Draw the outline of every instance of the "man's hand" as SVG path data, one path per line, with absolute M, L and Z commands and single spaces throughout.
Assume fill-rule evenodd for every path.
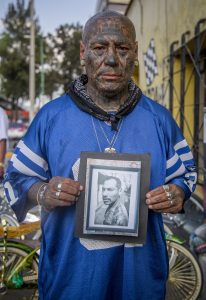
M 70 206 L 76 203 L 80 194 L 84 187 L 80 185 L 80 183 L 71 179 L 57 176 L 59 177 L 54 177 L 47 183 L 43 182 L 39 182 L 33 185 L 28 192 L 28 197 L 29 201 L 35 204 L 39 204 L 47 210 L 50 210 L 58 206 Z
M 185 197 L 184 192 L 181 188 L 174 184 L 169 184 L 167 185 L 161 186 L 156 188 L 156 189 L 149 191 L 146 195 L 146 203 L 148 206 L 148 208 L 153 210 L 157 212 L 166 213 L 177 213 L 181 211 L 183 207 L 183 203 L 184 197 Z
M 74 204 L 75 204 L 78 199 L 78 197 L 83 189 L 83 188 L 80 184 L 80 183 L 68 178 L 60 177 L 53 177 L 49 182 L 43 198 L 41 200 L 41 205 L 47 208 L 48 209 L 52 209 L 58 206 L 70 206 Z

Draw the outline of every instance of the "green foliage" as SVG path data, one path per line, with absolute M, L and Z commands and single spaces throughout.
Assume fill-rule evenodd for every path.
M 13 278 L 16 278 L 17 275 L 21 276 L 21 272 L 22 273 L 26 270 L 31 269 L 32 271 L 32 263 L 37 250 L 37 248 L 33 250 L 24 257 L 21 257 L 18 262 L 13 268 L 10 272 L 8 278 L 7 276 L 6 280 L 9 285 L 10 281 L 12 282 Z
M 69 83 L 82 72 L 79 61 L 79 44 L 81 39 L 82 27 L 80 24 L 68 24 L 60 25 L 56 30 L 55 34 L 48 34 L 48 36 L 43 38 L 40 29 L 37 18 L 35 21 L 35 62 L 36 84 L 36 96 L 40 96 L 40 85 L 44 87 L 44 94 L 52 97 L 53 92 L 62 89 L 66 90 Z M 0 67 L 1 89 L 0 93 L 10 99 L 17 99 L 21 97 L 28 99 L 29 95 L 29 73 L 30 27 L 29 23 L 30 15 L 30 7 L 25 5 L 25 0 L 17 0 L 15 4 L 12 3 L 8 5 L 8 10 L 3 22 L 5 30 L 0 37 Z M 45 78 L 45 84 L 41 83 Z M 43 68 L 41 65 L 43 60 Z
M 51 94 L 52 86 L 55 91 L 58 87 L 62 86 L 65 91 L 68 87 L 68 84 L 76 77 L 81 74 L 82 70 L 79 59 L 79 47 L 82 34 L 82 26 L 77 23 L 76 25 L 72 24 L 71 25 L 67 24 L 61 25 L 56 29 L 56 33 L 53 35 L 49 34 L 47 38 L 47 57 L 51 68 L 49 72 L 46 73 L 46 87 L 47 94 Z
M 8 5 L 8 10 L 3 22 L 5 30 L 0 38 L 0 55 L 1 59 L 0 68 L 0 72 L 2 89 L 1 93 L 3 93 L 6 97 L 11 98 L 28 97 L 29 91 L 29 42 L 30 44 L 29 35 L 29 26 L 28 22 L 29 18 L 29 4 L 26 8 L 25 5 L 24 0 L 17 0 L 16 4 L 12 3 Z M 37 41 L 39 37 L 39 33 L 40 29 L 38 24 L 38 20 L 35 20 Z M 36 47 L 37 54 L 39 51 L 38 47 Z M 37 84 L 37 91 L 38 89 L 38 81 Z M 39 62 L 37 60 L 37 65 Z

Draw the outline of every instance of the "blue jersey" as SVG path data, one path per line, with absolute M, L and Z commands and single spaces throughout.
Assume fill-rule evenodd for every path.
M 43 212 L 42 221 L 42 237 L 39 273 L 39 291 L 41 300 L 130 300 L 165 299 L 165 288 L 168 272 L 168 260 L 161 214 L 149 209 L 147 236 L 145 245 L 141 247 L 139 245 L 100 241 L 74 237 L 75 213 L 75 206 L 61 208 L 57 207 L 49 213 Z M 19 143 L 9 164 L 4 185 L 7 196 L 20 221 L 23 220 L 30 205 L 27 201 L 27 192 L 33 184 L 39 181 L 48 181 L 54 176 L 68 177 L 77 180 L 80 152 L 85 151 L 99 152 L 109 146 L 101 128 L 101 125 L 111 141 L 114 133 L 109 124 L 98 120 L 79 109 L 68 96 L 64 95 L 44 106 L 38 113 L 25 136 Z M 151 190 L 166 183 L 173 183 L 180 186 L 184 191 L 187 199 L 195 187 L 196 176 L 193 158 L 187 143 L 178 127 L 168 111 L 163 107 L 143 95 L 133 111 L 123 118 L 123 122 L 114 146 L 119 153 L 151 153 Z

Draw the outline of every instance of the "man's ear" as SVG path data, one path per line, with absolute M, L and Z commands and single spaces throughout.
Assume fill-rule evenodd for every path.
M 82 40 L 80 43 L 80 60 L 84 60 L 85 46 Z
M 136 40 L 135 45 L 135 49 L 136 59 L 138 59 L 138 42 Z

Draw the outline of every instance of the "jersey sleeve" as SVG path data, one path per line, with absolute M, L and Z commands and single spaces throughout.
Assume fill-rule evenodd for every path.
M 20 140 L 15 149 L 15 151 L 10 161 L 5 175 L 4 184 L 5 193 L 9 202 L 16 214 L 19 221 L 22 221 L 25 217 L 28 210 L 34 206 L 27 199 L 27 193 L 31 186 L 36 183 L 40 181 L 47 182 L 50 178 L 50 174 L 48 165 L 47 160 L 46 150 L 47 130 L 47 119 L 44 115 L 43 111 L 40 111 L 35 118 L 29 128 L 26 134 L 22 140 Z
M 185 194 L 185 199 L 189 198 L 191 194 L 195 189 L 197 178 L 196 168 L 192 153 L 189 146 L 180 129 L 168 111 L 164 120 L 164 127 L 163 129 L 165 133 L 165 138 L 167 150 L 166 176 L 165 183 L 170 183 L 175 184 L 182 188 Z

